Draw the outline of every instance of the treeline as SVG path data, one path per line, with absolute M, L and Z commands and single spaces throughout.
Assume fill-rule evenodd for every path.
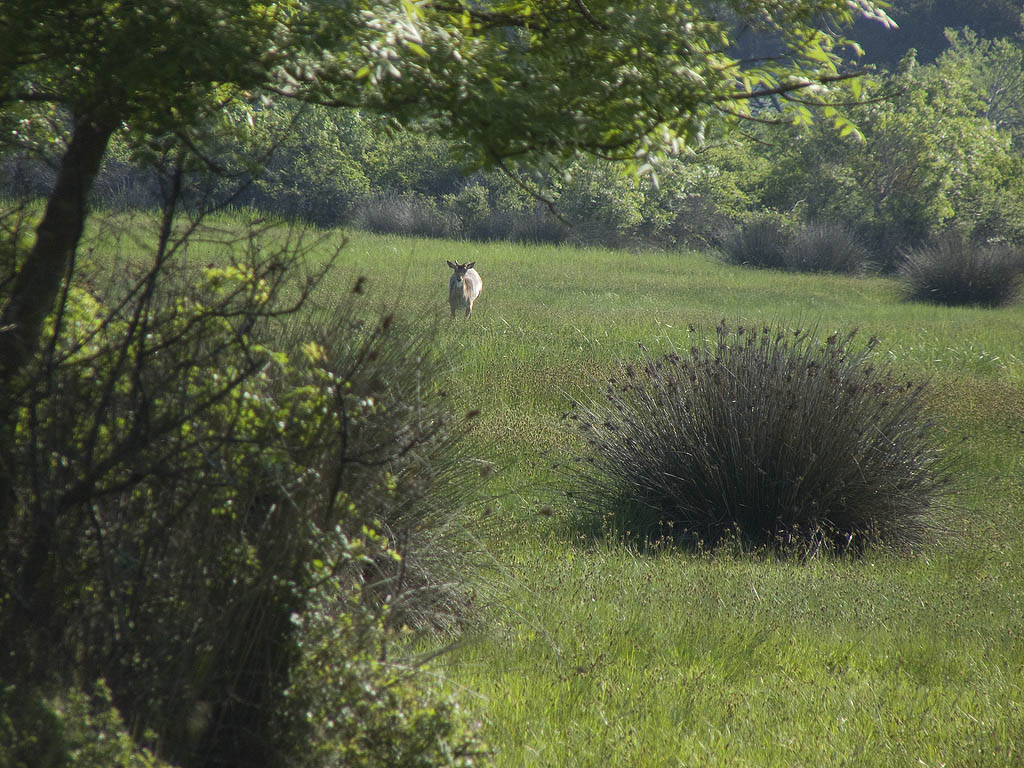
M 970 242 L 1024 242 L 1024 38 L 988 40 L 966 29 L 947 33 L 948 48 L 931 64 L 920 64 L 911 50 L 893 71 L 878 71 L 873 86 L 877 99 L 855 115 L 860 134 L 835 130 L 824 113 L 809 129 L 803 115 L 766 100 L 759 114 L 764 122 L 749 121 L 728 137 L 711 137 L 700 152 L 664 163 L 654 179 L 625 174 L 621 166 L 586 156 L 561 173 L 522 175 L 495 170 L 466 170 L 458 144 L 437 138 L 436 126 L 421 134 L 396 129 L 385 120 L 348 110 L 270 102 L 253 117 L 229 115 L 224 119 L 252 119 L 230 144 L 221 139 L 206 149 L 207 162 L 218 166 L 213 189 L 197 183 L 193 193 L 324 226 L 348 225 L 372 231 L 465 239 L 684 247 L 720 246 L 746 226 L 767 218 L 785 229 L 838 221 L 868 250 L 870 261 L 886 271 L 896 265 L 900 253 L 951 230 Z M 152 207 L 160 201 L 159 173 L 140 170 L 154 165 L 154 157 L 139 158 L 121 141 L 111 150 L 94 194 L 100 203 L 114 207 Z M 4 180 L 7 189 L 46 191 L 49 180 L 42 165 L 23 159 L 8 159 Z

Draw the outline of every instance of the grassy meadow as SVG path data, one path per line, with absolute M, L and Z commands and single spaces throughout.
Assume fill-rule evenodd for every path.
M 964 309 L 904 303 L 890 278 L 792 274 L 732 267 L 706 254 L 430 241 L 352 233 L 316 300 L 322 313 L 346 306 L 356 277 L 366 277 L 366 302 L 435 324 L 448 371 L 444 386 L 461 409 L 481 411 L 467 447 L 466 472 L 495 465 L 478 531 L 492 564 L 478 587 L 476 620 L 431 667 L 441 684 L 457 692 L 505 768 L 528 766 L 1001 766 L 1024 763 L 1024 308 Z M 959 458 L 957 491 L 941 521 L 943 535 L 925 550 L 911 555 L 875 550 L 862 557 L 785 558 L 724 549 L 700 554 L 663 548 L 652 553 L 584 539 L 572 530 L 561 465 L 578 446 L 562 415 L 573 397 L 593 390 L 618 361 L 634 359 L 638 345 L 689 347 L 692 326 L 710 336 L 722 318 L 732 326 L 776 324 L 879 336 L 879 352 L 903 374 L 930 382 L 928 401 L 948 449 Z M 446 260 L 475 261 L 485 286 L 471 319 L 448 317 Z M 329 231 L 310 257 L 313 263 L 341 241 L 342 234 Z M 202 241 L 189 257 L 204 262 Z
M 1010 765 L 1024 760 L 1024 307 L 958 310 L 900 302 L 891 279 L 786 274 L 727 267 L 708 255 L 429 241 L 352 233 L 328 290 L 341 294 L 358 274 L 367 276 L 371 295 L 440 322 L 439 341 L 451 362 L 449 388 L 465 409 L 481 409 L 472 450 L 501 469 L 491 484 L 492 500 L 482 534 L 493 557 L 495 584 L 480 588 L 481 619 L 433 669 L 479 720 L 501 766 Z M 880 352 L 907 375 L 930 380 L 930 403 L 950 450 L 960 456 L 960 485 L 942 525 L 946 533 L 926 551 L 910 556 L 878 551 L 861 558 L 819 558 L 806 562 L 728 551 L 697 555 L 669 550 L 644 555 L 615 544 L 590 544 L 572 535 L 555 465 L 573 449 L 573 437 L 560 418 L 570 397 L 591 389 L 618 359 L 632 359 L 638 345 L 687 344 L 690 323 L 709 334 L 723 317 L 732 325 L 777 322 L 829 331 L 854 329 L 881 338 Z M 448 320 L 445 260 L 476 261 L 485 285 L 471 320 Z

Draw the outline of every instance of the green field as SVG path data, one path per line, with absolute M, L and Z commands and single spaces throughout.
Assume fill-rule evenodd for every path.
M 494 560 L 496 582 L 481 587 L 479 623 L 433 669 L 481 722 L 501 766 L 832 765 L 1010 765 L 1024 761 L 1024 308 L 956 309 L 901 303 L 892 279 L 797 275 L 732 268 L 705 254 L 587 250 L 499 244 L 484 245 L 356 235 L 344 251 L 332 288 L 340 293 L 356 274 L 367 275 L 373 296 L 440 321 L 440 343 L 451 362 L 448 385 L 462 407 L 482 410 L 470 450 L 502 469 L 492 483 L 491 524 L 482 534 Z M 573 448 L 573 438 L 559 417 L 572 396 L 592 388 L 616 360 L 636 355 L 637 344 L 686 343 L 690 323 L 709 331 L 722 318 L 733 324 L 782 323 L 827 331 L 857 329 L 881 338 L 880 352 L 907 376 L 930 379 L 929 401 L 950 450 L 960 457 L 960 481 L 936 544 L 913 556 L 877 551 L 859 559 L 819 557 L 808 562 L 735 552 L 698 555 L 668 550 L 642 555 L 617 545 L 588 543 L 572 537 L 553 464 Z M 475 260 L 485 286 L 471 320 L 448 321 L 445 259 Z

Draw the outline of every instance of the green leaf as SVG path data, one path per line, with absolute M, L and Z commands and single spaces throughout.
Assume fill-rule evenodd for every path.
M 418 55 L 425 58 L 429 58 L 429 55 L 425 49 L 420 45 L 412 41 L 405 41 L 408 48 Z

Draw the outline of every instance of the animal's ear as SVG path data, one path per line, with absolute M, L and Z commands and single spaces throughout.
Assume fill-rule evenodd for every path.
M 457 264 L 453 264 L 451 261 L 447 261 L 448 266 L 454 270 L 455 269 L 457 269 Z
M 473 262 L 468 263 L 464 266 L 468 269 L 470 269 L 474 267 L 475 265 L 475 261 Z

